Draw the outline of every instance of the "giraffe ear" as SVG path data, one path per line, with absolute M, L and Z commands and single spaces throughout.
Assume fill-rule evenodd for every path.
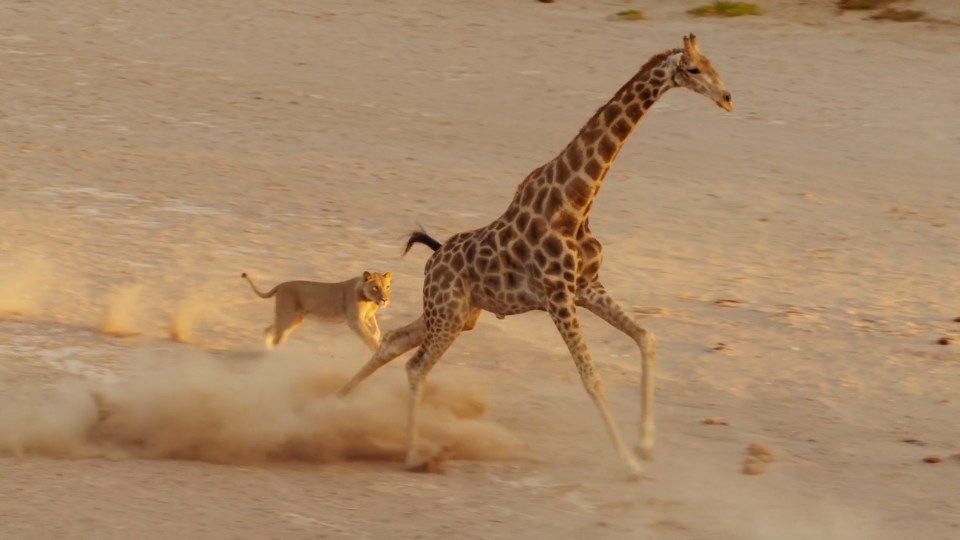
M 687 58 L 694 61 L 700 57 L 700 51 L 698 45 L 696 36 L 692 33 L 683 37 L 684 47 L 684 53 Z

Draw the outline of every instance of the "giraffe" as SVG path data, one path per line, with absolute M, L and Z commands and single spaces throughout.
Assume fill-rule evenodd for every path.
M 642 469 L 635 453 L 625 444 L 607 402 L 600 377 L 592 361 L 578 321 L 577 308 L 586 309 L 633 339 L 641 351 L 641 420 L 638 452 L 644 460 L 652 459 L 655 428 L 653 414 L 655 339 L 652 333 L 638 324 L 606 291 L 599 278 L 601 245 L 591 232 L 587 220 L 601 184 L 624 143 L 643 116 L 668 89 L 682 86 L 705 96 L 730 113 L 733 107 L 731 95 L 708 59 L 700 53 L 696 37 L 692 34 L 683 37 L 683 47 L 666 50 L 652 56 L 626 84 L 590 118 L 571 142 L 555 158 L 532 171 L 519 185 L 505 213 L 484 227 L 454 235 L 442 244 L 421 230 L 410 235 L 404 254 L 416 243 L 424 243 L 434 251 L 424 267 L 423 312 L 416 321 L 387 333 L 375 354 L 336 394 L 342 398 L 378 369 L 404 352 L 419 347 L 406 365 L 409 388 L 406 465 L 413 470 L 420 462 L 418 447 L 419 408 L 425 377 L 461 333 L 474 328 L 483 309 L 501 318 L 540 309 L 549 314 L 573 358 L 586 391 L 598 409 L 610 439 L 634 479 Z

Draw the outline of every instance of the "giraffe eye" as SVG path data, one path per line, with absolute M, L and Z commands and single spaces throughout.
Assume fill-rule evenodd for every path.
M 700 74 L 701 72 L 699 68 L 694 67 L 692 68 L 687 69 L 687 72 L 691 74 Z

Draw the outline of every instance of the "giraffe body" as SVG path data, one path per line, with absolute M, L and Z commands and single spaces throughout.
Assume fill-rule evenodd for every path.
M 576 363 L 585 389 L 598 408 L 612 442 L 633 476 L 640 475 L 640 463 L 624 442 L 607 403 L 600 378 L 591 359 L 579 325 L 577 308 L 588 310 L 634 339 L 642 354 L 640 455 L 649 460 L 654 446 L 653 404 L 655 349 L 654 337 L 608 295 L 599 278 L 603 247 L 589 230 L 589 213 L 600 186 L 625 141 L 649 108 L 670 88 L 681 86 L 705 95 L 727 111 L 733 110 L 730 96 L 708 59 L 700 54 L 694 35 L 684 37 L 684 48 L 665 51 L 653 56 L 605 105 L 601 107 L 559 155 L 531 172 L 519 185 L 505 212 L 485 227 L 453 235 L 442 244 L 422 232 L 412 233 L 406 248 L 422 242 L 434 250 L 424 267 L 423 313 L 416 321 L 386 334 L 373 357 L 338 394 L 344 396 L 385 363 L 418 346 L 406 367 L 410 388 L 407 466 L 418 465 L 418 418 L 423 379 L 462 331 L 474 329 L 482 310 L 502 318 L 535 310 L 548 312 Z

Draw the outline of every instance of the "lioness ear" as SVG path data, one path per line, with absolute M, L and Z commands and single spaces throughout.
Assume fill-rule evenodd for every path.
M 392 279 L 392 272 L 389 271 L 384 274 L 384 279 L 388 280 Z
M 371 273 L 367 271 L 364 271 L 363 273 L 363 277 L 364 281 L 370 281 L 372 278 L 373 277 Z

